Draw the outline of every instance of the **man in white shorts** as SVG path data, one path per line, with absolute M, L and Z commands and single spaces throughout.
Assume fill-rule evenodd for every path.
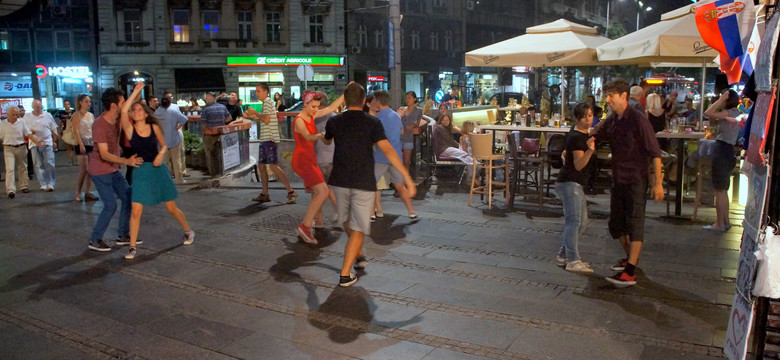
M 370 235 L 370 213 L 374 206 L 374 198 L 376 190 L 376 179 L 374 173 L 373 145 L 376 144 L 392 165 L 403 175 L 404 181 L 412 197 L 416 192 L 416 187 L 393 147 L 387 139 L 381 123 L 378 119 L 363 112 L 362 107 L 365 101 L 365 90 L 360 84 L 350 83 L 345 90 L 344 99 L 348 109 L 343 113 L 335 116 L 328 121 L 323 141 L 326 145 L 335 140 L 335 146 L 332 172 L 328 182 L 335 194 L 337 200 L 339 219 L 349 237 L 345 250 L 345 257 L 341 271 L 339 283 L 341 287 L 352 286 L 358 279 L 350 270 L 354 262 L 357 267 L 365 267 L 365 258 L 361 248 L 364 235 Z

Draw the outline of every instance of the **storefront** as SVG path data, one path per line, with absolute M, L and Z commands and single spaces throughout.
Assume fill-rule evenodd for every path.
M 239 98 L 246 104 L 259 103 L 264 99 L 257 99 L 255 95 L 255 86 L 260 83 L 268 83 L 270 90 L 270 95 L 277 93 L 283 94 L 288 106 L 295 104 L 295 99 L 299 99 L 305 85 L 314 90 L 323 91 L 330 94 L 337 91 L 336 85 L 339 80 L 346 81 L 344 70 L 345 56 L 309 56 L 276 55 L 272 56 L 245 56 L 227 57 L 227 67 L 240 67 L 238 79 Z M 314 67 L 314 73 L 311 80 L 305 83 L 299 79 L 296 73 L 297 67 L 304 64 Z
M 93 95 L 93 74 L 89 66 L 56 66 L 36 65 L 28 72 L 0 72 L 0 98 L 5 106 L 11 103 L 19 104 L 30 110 L 34 98 L 39 97 L 45 110 L 62 108 L 65 100 L 70 101 L 71 106 L 75 106 L 75 99 L 81 93 Z
M 388 84 L 386 75 L 367 75 L 367 87 L 366 89 L 369 93 L 374 91 L 381 90 L 388 90 Z
M 490 97 L 500 91 L 498 84 L 498 75 L 495 73 L 474 73 L 466 72 L 466 88 L 468 93 L 464 94 L 466 99 L 465 103 L 483 105 L 488 104 Z
M 143 93 L 141 95 L 144 99 L 150 94 L 154 94 L 154 83 L 153 78 L 150 74 L 142 72 L 136 71 L 131 72 L 123 74 L 118 77 L 118 84 L 120 89 L 129 95 L 133 92 L 134 87 L 136 82 L 142 82 L 145 84 Z

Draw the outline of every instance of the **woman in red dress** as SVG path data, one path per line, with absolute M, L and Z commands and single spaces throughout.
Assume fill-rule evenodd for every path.
M 329 191 L 317 162 L 316 155 L 314 151 L 314 143 L 325 134 L 317 131 L 314 119 L 335 111 L 343 102 L 343 95 L 326 108 L 319 109 L 321 96 L 314 92 L 305 92 L 302 97 L 304 104 L 303 111 L 294 119 L 294 137 L 296 144 L 292 159 L 292 167 L 296 174 L 303 179 L 305 188 L 312 193 L 312 199 L 302 223 L 297 228 L 297 232 L 306 243 L 318 244 L 311 232 L 311 228 L 315 217 L 320 213 L 322 205 L 328 197 Z

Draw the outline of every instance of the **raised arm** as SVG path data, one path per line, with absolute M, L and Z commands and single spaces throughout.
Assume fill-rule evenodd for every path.
M 314 118 L 318 118 L 333 112 L 335 112 L 344 101 L 344 98 L 343 93 L 341 96 L 327 107 L 319 110 L 315 113 Z
M 132 138 L 133 131 L 132 126 L 133 128 L 132 122 L 129 118 L 129 111 L 134 103 L 139 97 L 144 87 L 144 82 L 136 82 L 134 89 L 130 96 L 126 99 L 122 106 L 120 110 L 120 125 L 124 132 L 128 140 Z
M 728 95 L 725 91 L 719 98 L 719 99 L 712 104 L 704 111 L 704 115 L 713 120 L 721 120 L 729 118 L 729 112 L 723 109 L 723 108 L 728 97 Z

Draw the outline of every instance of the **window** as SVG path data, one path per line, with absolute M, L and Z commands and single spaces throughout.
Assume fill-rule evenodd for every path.
M 333 73 L 319 73 L 315 72 L 313 75 L 313 80 L 311 81 L 321 81 L 330 82 L 334 81 L 334 77 Z
M 125 34 L 124 38 L 126 42 L 138 42 L 142 41 L 142 30 L 141 15 L 141 11 L 137 9 L 128 9 L 123 11 L 124 19 L 124 30 Z
M 0 50 L 8 50 L 9 48 L 9 35 L 7 31 L 0 31 Z
M 55 42 L 56 50 L 60 51 L 63 50 L 70 50 L 73 48 L 72 43 L 72 37 L 70 32 L 55 32 Z
M 12 52 L 12 57 L 14 62 L 31 62 L 30 43 L 30 37 L 28 31 L 9 31 L 10 43 L 10 48 Z
M 362 24 L 358 26 L 357 35 L 358 33 L 358 47 L 365 48 L 369 47 L 368 46 L 368 34 L 366 26 Z
M 281 12 L 266 12 L 266 42 L 271 43 L 281 43 Z
M 376 30 L 374 31 L 375 41 L 375 48 L 384 48 L 385 46 L 385 39 L 384 30 Z
M 415 49 L 420 49 L 420 36 L 419 31 L 413 30 L 410 35 L 411 41 L 411 48 L 417 50 Z
M 215 10 L 202 10 L 204 35 L 202 36 L 206 39 L 211 39 L 216 38 L 216 34 L 218 33 L 219 23 L 219 11 Z
M 449 31 L 445 31 L 444 36 L 444 49 L 447 51 L 452 51 L 453 49 L 453 36 L 452 31 L 447 30 Z
M 309 15 L 309 23 L 310 43 L 324 43 L 323 30 L 323 15 Z
M 252 13 L 248 11 L 238 11 L 238 19 L 239 39 L 244 40 L 252 40 Z
M 189 10 L 173 10 L 173 42 L 190 42 L 190 15 Z
M 439 50 L 439 36 L 438 32 L 431 32 L 430 38 L 431 42 L 431 50 Z
M 444 0 L 433 0 L 432 2 L 432 6 L 435 7 L 445 7 Z

